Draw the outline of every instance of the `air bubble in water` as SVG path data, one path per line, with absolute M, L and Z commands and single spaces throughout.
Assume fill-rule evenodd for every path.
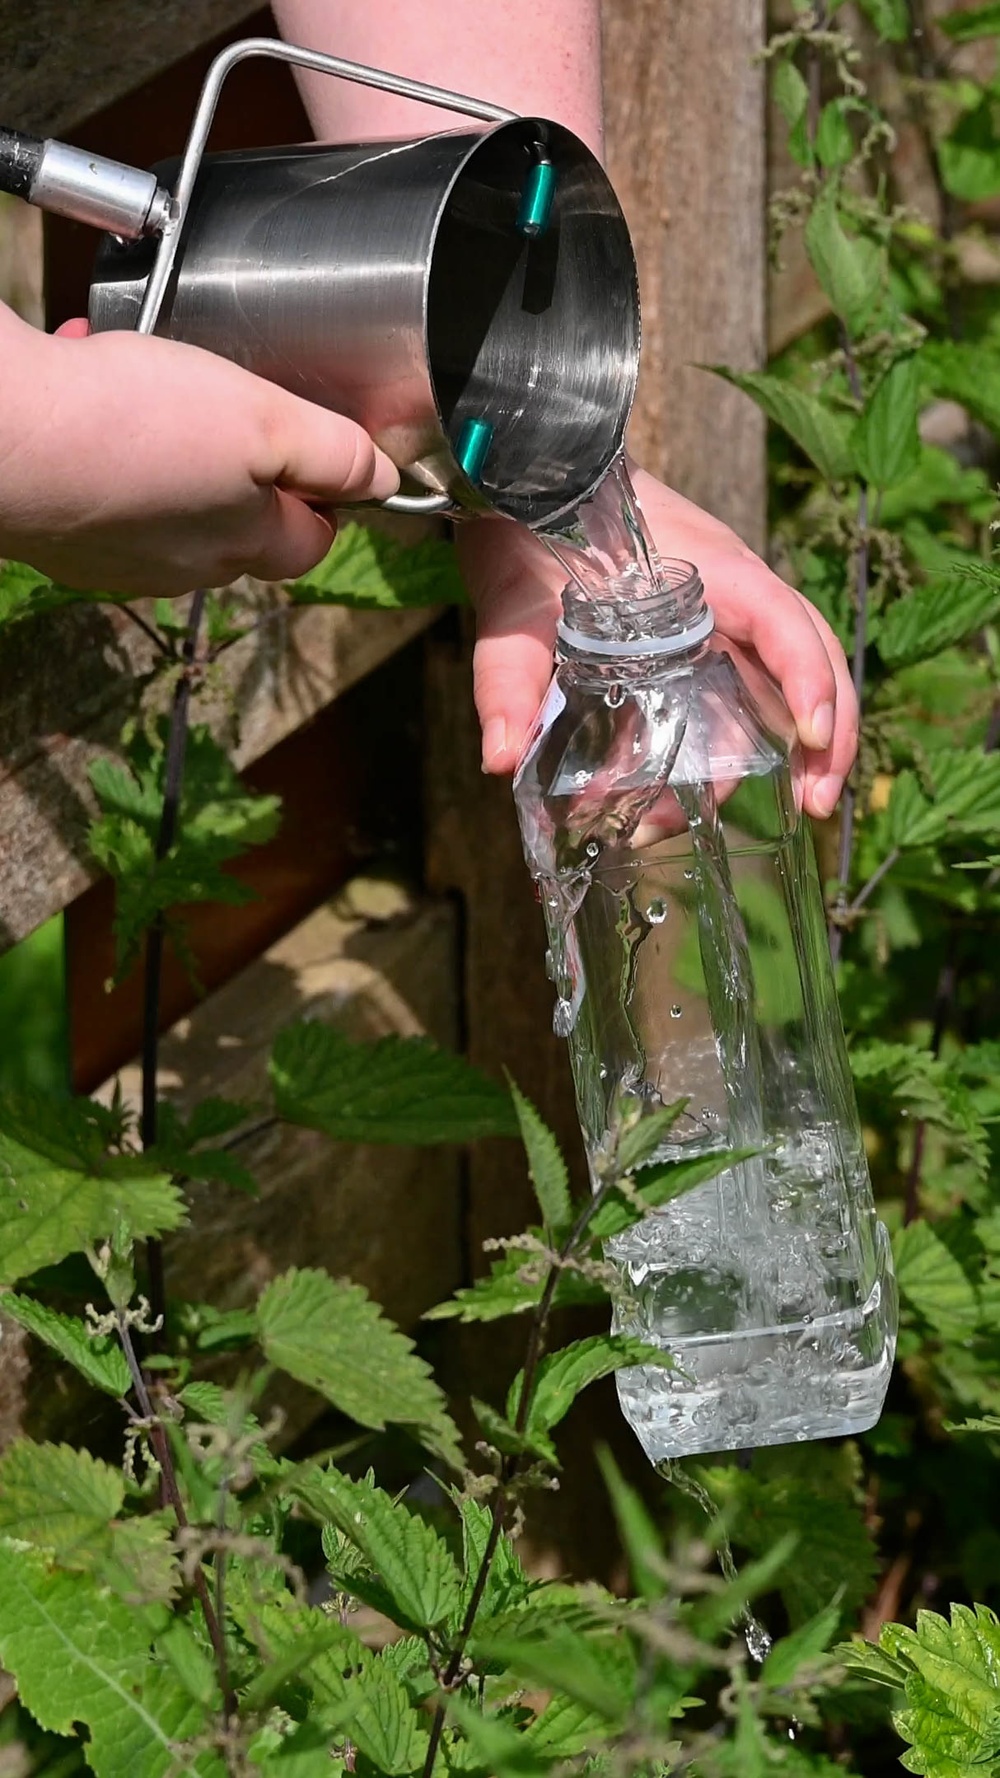
M 616 683 L 609 686 L 605 694 L 604 702 L 609 707 L 613 709 L 621 707 L 625 700 L 625 689 L 623 685 Z
M 650 902 L 646 911 L 646 919 L 650 924 L 657 925 L 663 922 L 667 916 L 667 905 L 663 897 L 655 897 Z
M 670 1017 L 673 1019 L 678 1019 L 682 1017 L 682 1007 L 676 1003 L 670 1007 Z
M 571 1002 L 561 996 L 556 1002 L 553 1013 L 552 1028 L 555 1035 L 561 1037 L 568 1037 L 572 1031 L 575 1023 L 575 1012 Z
M 597 858 L 600 852 L 600 845 L 596 840 L 592 840 L 587 843 L 586 849 L 586 856 L 592 860 Z
M 552 982 L 556 981 L 558 974 L 558 967 L 552 950 L 550 948 L 546 950 L 544 963 L 546 976 Z
M 693 868 L 685 868 L 683 872 L 684 880 L 689 881 L 694 880 L 696 873 Z

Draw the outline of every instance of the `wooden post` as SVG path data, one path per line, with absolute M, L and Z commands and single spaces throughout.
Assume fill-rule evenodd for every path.
M 740 392 L 695 367 L 718 362 L 740 369 L 759 367 L 764 358 L 766 266 L 766 150 L 764 70 L 754 59 L 765 42 L 765 0 L 603 0 L 603 25 L 608 165 L 636 241 L 643 308 L 643 366 L 629 443 L 638 461 L 729 524 L 756 550 L 764 548 L 766 480 L 763 419 Z

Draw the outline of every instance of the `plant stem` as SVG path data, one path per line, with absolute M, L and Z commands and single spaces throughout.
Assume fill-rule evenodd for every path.
M 867 901 L 884 878 L 900 858 L 900 847 L 894 846 L 859 891 L 845 911 L 849 915 L 856 913 Z
M 583 1239 L 591 1220 L 613 1187 L 613 1177 L 609 1176 L 598 1192 L 584 1204 L 549 1269 L 538 1305 L 532 1316 L 514 1428 L 517 1433 L 523 1434 L 527 1425 L 538 1366 L 544 1351 L 547 1330 L 560 1273 Z M 508 1490 L 520 1467 L 521 1458 L 510 1457 L 503 1460 L 498 1487 L 493 1497 L 490 1530 L 467 1607 L 442 1677 L 442 1686 L 446 1691 L 453 1686 L 460 1672 L 465 1650 L 481 1605 L 502 1531 L 508 1502 Z M 435 1709 L 421 1778 L 431 1778 L 445 1721 L 445 1706 L 440 1702 Z
M 128 604 L 123 604 L 119 608 L 130 621 L 143 632 L 159 652 L 168 657 L 172 655 L 172 649 L 159 631 Z
M 191 674 L 206 595 L 202 589 L 194 593 L 181 653 L 182 668 L 174 691 L 166 755 L 163 805 L 155 852 L 157 862 L 167 855 L 176 835 L 186 747 L 191 690 Z M 157 1086 L 160 1008 L 165 927 L 163 915 L 157 916 L 146 935 L 143 1002 L 141 1140 L 144 1149 L 155 1145 L 157 1130 Z M 152 1318 L 166 1324 L 166 1296 L 162 1243 L 153 1239 L 146 1245 Z
M 189 1523 L 178 1485 L 170 1444 L 164 1427 L 153 1407 L 146 1381 L 138 1361 L 127 1318 L 118 1310 L 117 1315 L 118 1334 L 142 1417 L 148 1424 L 150 1441 L 161 1472 L 163 1491 L 181 1529 L 187 1528 Z M 194 1571 L 193 1583 L 215 1656 L 222 1695 L 224 1716 L 227 1723 L 237 1711 L 237 1700 L 229 1682 L 227 1653 L 221 1620 L 212 1604 L 205 1576 L 199 1563 Z

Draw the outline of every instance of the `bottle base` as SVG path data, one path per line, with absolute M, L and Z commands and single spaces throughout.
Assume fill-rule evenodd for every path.
M 884 1267 L 863 1307 L 788 1326 L 670 1342 L 676 1368 L 634 1367 L 618 1372 L 617 1385 L 622 1410 L 651 1463 L 688 1456 L 854 1435 L 872 1428 L 881 1414 L 895 1355 L 895 1285 L 890 1265 Z

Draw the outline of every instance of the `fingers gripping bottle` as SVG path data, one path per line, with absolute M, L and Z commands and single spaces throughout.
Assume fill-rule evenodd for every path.
M 748 1147 L 760 1152 L 662 1207 L 607 1246 L 620 1274 L 614 1325 L 670 1351 L 676 1368 L 636 1367 L 618 1373 L 620 1403 L 650 1460 L 856 1433 L 879 1417 L 894 1356 L 896 1299 L 887 1234 L 876 1216 L 847 1060 L 810 830 L 801 815 L 801 768 L 792 719 L 779 692 L 755 659 L 715 640 L 700 578 L 687 563 L 660 563 L 655 590 L 567 588 L 554 679 L 518 770 L 515 791 L 526 858 L 542 895 L 556 995 L 554 1029 L 568 1039 L 578 1108 L 595 1187 L 623 1114 L 645 1116 L 683 1097 L 687 1105 L 653 1158 L 660 1161 Z

